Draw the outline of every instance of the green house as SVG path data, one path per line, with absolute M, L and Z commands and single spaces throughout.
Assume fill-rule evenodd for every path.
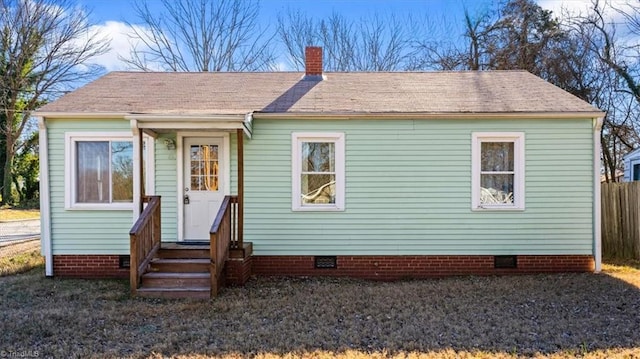
M 36 114 L 40 124 L 42 241 L 47 276 L 130 276 L 134 295 L 213 296 L 222 284 L 242 284 L 252 275 L 321 275 L 387 279 L 475 274 L 494 274 L 600 270 L 599 134 L 604 114 L 587 103 L 525 71 L 322 73 L 321 48 L 307 48 L 307 72 L 231 73 L 163 73 L 113 72 L 43 107 Z

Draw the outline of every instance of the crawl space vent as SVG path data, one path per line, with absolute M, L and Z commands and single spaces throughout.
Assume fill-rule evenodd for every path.
M 314 257 L 315 267 L 315 268 L 320 269 L 326 269 L 337 268 L 337 257 L 335 256 L 318 256 Z
M 128 255 L 120 255 L 119 258 L 119 268 L 130 268 L 130 256 Z
M 494 256 L 494 268 L 499 269 L 508 269 L 517 268 L 517 256 L 513 255 L 503 255 L 499 256 Z

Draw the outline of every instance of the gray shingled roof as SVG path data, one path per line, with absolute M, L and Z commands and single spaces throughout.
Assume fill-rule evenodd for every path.
M 495 71 L 487 72 L 380 72 L 326 73 L 323 81 L 303 80 L 303 73 L 285 72 L 259 73 L 165 73 L 113 72 L 41 108 L 38 112 L 147 114 L 190 115 L 243 114 L 250 112 L 283 113 L 427 113 L 431 114 L 494 113 L 594 112 L 599 110 L 576 97 L 525 71 Z

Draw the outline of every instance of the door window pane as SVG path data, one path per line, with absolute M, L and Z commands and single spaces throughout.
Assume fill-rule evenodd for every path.
M 191 171 L 190 176 L 191 190 L 208 191 L 217 191 L 219 187 L 219 174 L 218 151 L 218 145 L 192 145 L 190 148 L 190 153 Z

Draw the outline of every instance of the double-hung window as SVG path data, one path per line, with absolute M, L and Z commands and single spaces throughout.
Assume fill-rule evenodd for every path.
M 131 209 L 133 201 L 133 144 L 131 134 L 119 133 L 104 134 L 76 133 L 66 133 L 66 193 L 65 204 L 68 209 L 76 208 L 80 209 Z
M 342 211 L 345 207 L 345 146 L 344 133 L 292 133 L 292 211 Z
M 525 186 L 524 174 L 525 170 L 524 161 L 524 133 L 487 133 L 472 133 L 472 210 L 524 210 Z

